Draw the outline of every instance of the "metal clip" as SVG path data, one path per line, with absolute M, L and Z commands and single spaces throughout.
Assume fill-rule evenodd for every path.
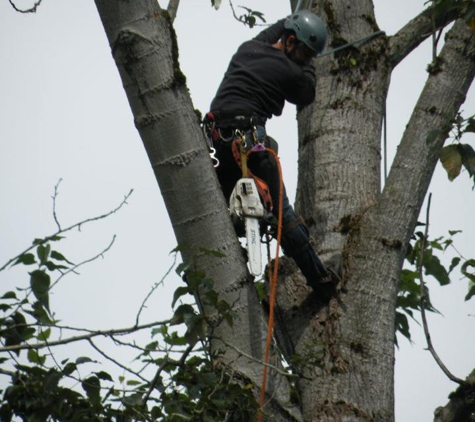
M 213 167 L 216 168 L 220 165 L 220 163 L 219 159 L 215 156 L 216 152 L 216 150 L 214 147 L 210 147 L 209 150 L 210 151 L 209 154 L 211 159 L 213 163 Z

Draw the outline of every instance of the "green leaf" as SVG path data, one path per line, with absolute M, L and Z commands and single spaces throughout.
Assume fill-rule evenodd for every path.
M 466 277 L 471 281 L 475 283 L 475 273 L 468 271 L 469 267 L 474 268 L 475 268 L 475 259 L 468 259 L 470 260 L 466 260 L 462 266 L 461 269 L 462 274 Z
M 50 272 L 51 271 L 65 269 L 65 270 L 70 268 L 64 265 L 58 265 L 51 261 L 48 261 L 44 263 L 44 264 Z
M 450 283 L 450 279 L 447 271 L 443 265 L 440 262 L 439 258 L 431 254 L 428 253 L 424 255 L 424 262 L 423 264 L 427 275 L 431 275 L 436 278 L 440 285 L 446 285 Z
M 19 256 L 13 265 L 23 264 L 24 265 L 31 265 L 36 263 L 36 261 L 35 256 L 31 253 L 26 253 L 28 254 L 23 254 Z
M 459 257 L 454 257 L 451 262 L 451 264 L 449 268 L 449 274 L 451 273 L 453 269 L 457 267 L 461 260 Z
M 39 301 L 36 302 L 32 304 L 33 311 L 31 311 L 25 310 L 25 312 L 33 316 L 36 320 L 42 324 L 47 325 L 52 325 L 55 321 L 49 317 L 48 313 L 43 306 Z
M 175 271 L 181 278 L 188 269 L 189 267 L 189 264 L 185 263 L 180 263 L 177 267 Z
M 94 404 L 99 404 L 101 400 L 100 393 L 100 380 L 95 376 L 90 376 L 90 377 L 82 381 L 82 384 L 81 382 L 82 387 L 85 391 L 90 401 Z
M 31 349 L 29 349 L 27 355 L 29 362 L 34 363 L 38 365 L 44 365 L 45 361 L 46 361 L 46 357 L 39 354 L 37 350 Z
M 473 148 L 469 145 L 467 144 L 460 144 L 459 146 L 459 150 L 461 154 L 462 158 L 462 163 L 463 165 L 466 169 L 472 178 L 475 174 L 475 152 Z
M 192 306 L 187 304 L 183 304 L 185 305 L 180 305 L 175 312 L 174 315 L 171 320 L 170 325 L 177 325 L 182 323 L 186 320 L 195 315 L 195 312 Z
M 62 373 L 67 376 L 71 374 L 77 369 L 77 365 L 75 363 L 69 362 L 64 366 Z
M 37 336 L 37 338 L 38 340 L 43 342 L 47 341 L 51 334 L 51 330 L 49 327 L 48 329 L 41 331 Z
M 49 304 L 49 295 L 50 281 L 50 277 L 45 271 L 41 270 L 36 270 L 30 273 L 30 286 L 32 290 L 34 295 L 41 305 L 50 313 Z
M 37 247 L 37 254 L 39 261 L 40 259 L 40 264 L 44 265 L 45 261 L 46 263 L 48 259 L 50 254 L 51 248 L 49 244 L 42 244 Z
M 464 132 L 470 132 L 475 133 L 475 118 L 472 117 L 468 119 L 467 125 L 464 130 Z M 474 8 L 474 12 L 475 14 L 475 10 Z
M 453 181 L 460 173 L 462 165 L 462 156 L 458 147 L 458 145 L 453 145 L 445 146 L 440 153 L 440 160 L 444 168 L 447 172 L 449 180 Z
M 175 290 L 171 306 L 174 307 L 178 299 L 182 296 L 186 294 L 190 293 L 188 287 L 180 286 L 182 287 L 179 287 Z
M 142 402 L 142 397 L 140 394 L 136 393 L 129 396 L 124 397 L 122 400 L 123 404 L 127 405 L 128 406 L 136 406 L 141 404 Z
M 407 317 L 403 314 L 399 312 L 396 312 L 396 317 L 395 321 L 396 325 L 396 331 L 398 331 L 410 341 L 411 341 L 411 337 L 409 329 L 409 323 Z M 398 345 L 397 341 L 397 337 L 395 335 L 395 341 L 396 345 Z
M 73 265 L 75 264 L 70 261 L 63 255 L 57 251 L 53 250 L 52 252 L 51 250 L 51 258 L 60 261 L 64 261 L 71 265 Z
M 98 378 L 102 380 L 109 381 L 113 382 L 111 375 L 106 372 L 102 371 L 101 371 L 93 373 L 98 377 Z
M 149 351 L 152 350 L 156 350 L 158 346 L 158 341 L 155 341 L 150 343 L 145 346 L 145 349 Z
M 201 339 L 205 339 L 207 333 L 208 325 L 205 319 L 200 315 L 194 315 L 185 321 L 188 328 L 187 332 L 185 333 L 185 337 L 190 345 L 194 345 L 197 341 Z
M 17 301 L 17 297 L 15 292 L 11 291 L 10 291 L 8 292 L 7 292 L 3 295 L 1 299 L 16 299 Z
M 465 297 L 465 301 L 466 301 L 470 300 L 474 295 L 475 297 L 475 284 L 474 282 L 470 282 L 469 285 L 469 290 L 466 296 Z
M 140 381 L 136 380 L 128 380 L 126 383 L 127 385 L 132 386 L 140 385 L 141 383 Z
M 94 363 L 97 362 L 88 357 L 78 357 L 75 362 L 76 362 L 77 366 L 78 365 L 86 363 Z

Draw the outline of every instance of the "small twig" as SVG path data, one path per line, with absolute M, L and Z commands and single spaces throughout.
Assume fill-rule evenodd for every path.
M 425 284 L 423 277 L 423 260 L 425 249 L 425 243 L 428 238 L 429 222 L 430 207 L 431 203 L 431 198 L 432 194 L 429 194 L 428 201 L 426 216 L 426 227 L 424 236 L 421 241 L 420 255 L 419 270 L 419 275 L 421 282 L 420 290 L 421 298 L 421 314 L 423 323 L 424 331 L 427 342 L 427 346 L 433 357 L 436 362 L 441 369 L 450 380 L 461 385 L 465 385 L 466 382 L 454 376 L 448 369 L 444 364 L 436 352 L 432 344 L 431 338 L 426 317 L 425 310 L 425 292 L 424 288 Z
M 12 371 L 7 370 L 0 368 L 0 374 L 5 375 L 11 376 L 11 377 L 15 375 L 16 373 Z
M 233 16 L 238 22 L 246 24 L 245 23 L 245 22 L 237 16 L 232 0 L 229 0 L 229 2 L 233 15 Z M 269 24 L 265 23 L 257 23 L 257 22 L 252 26 L 270 26 Z M 240 7 L 242 7 L 241 5 Z
M 69 269 L 63 273 L 54 281 L 49 289 L 50 291 L 60 280 L 60 279 L 72 272 L 76 272 L 77 269 L 82 266 L 86 264 L 94 261 L 101 257 L 103 257 L 104 254 L 110 250 L 114 243 L 116 238 L 116 235 L 114 235 L 109 245 L 98 254 L 89 259 L 85 260 Z
M 151 296 L 157 288 L 161 285 L 163 285 L 164 281 L 168 276 L 171 272 L 174 267 L 175 267 L 177 256 L 175 252 L 173 263 L 172 264 L 160 281 L 156 282 L 153 286 L 151 290 L 147 295 L 143 301 L 140 307 L 136 317 L 136 325 L 140 324 L 139 323 L 139 319 L 142 312 L 145 307 L 146 303 Z
M 40 5 L 42 1 L 43 0 L 37 0 L 31 8 L 27 9 L 20 9 L 16 6 L 12 0 L 9 0 L 10 5 L 12 6 L 14 10 L 20 13 L 36 13 L 37 9 Z
M 59 179 L 58 183 L 55 185 L 54 189 L 54 193 L 52 197 L 53 201 L 53 217 L 55 222 L 57 226 L 59 231 L 61 231 L 61 226 L 57 217 L 56 208 L 56 200 L 59 194 L 58 188 L 62 180 L 63 179 Z
M 194 348 L 194 344 L 190 344 L 187 348 L 183 353 L 179 361 L 177 362 L 166 357 L 157 370 L 155 376 L 150 385 L 148 390 L 145 394 L 142 399 L 142 405 L 145 406 L 147 402 L 157 383 L 161 373 L 165 367 L 167 365 L 171 363 L 177 364 L 179 366 L 183 366 L 188 356 Z
M 31 344 L 23 344 L 0 347 L 0 352 L 8 352 L 21 350 L 38 349 L 44 348 L 50 346 L 62 345 L 75 342 L 89 339 L 100 336 L 109 337 L 113 335 L 124 335 L 139 331 L 143 329 L 149 328 L 161 325 L 170 324 L 170 319 L 165 321 L 159 321 L 138 326 L 136 325 L 128 328 L 105 330 L 99 330 L 91 332 L 87 334 L 72 337 L 61 340 L 42 342 Z
M 113 363 L 124 370 L 141 379 L 143 382 L 148 383 L 148 380 L 137 373 L 133 371 L 116 360 L 108 355 L 95 345 L 92 339 L 88 339 L 89 342 L 92 347 L 100 354 L 106 359 Z

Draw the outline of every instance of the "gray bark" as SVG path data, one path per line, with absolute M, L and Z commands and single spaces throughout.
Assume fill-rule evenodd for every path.
M 252 382 L 258 391 L 261 385 L 264 353 L 267 329 L 261 306 L 232 225 L 192 104 L 178 61 L 178 49 L 174 32 L 168 15 L 154 0 L 128 1 L 96 0 L 96 5 L 100 16 L 139 132 L 164 199 L 174 230 L 185 263 L 193 264 L 197 270 L 203 270 L 214 282 L 214 287 L 220 298 L 234 305 L 235 317 L 232 329 L 225 323 L 218 324 L 212 328 L 211 353 L 221 349 L 226 350 L 222 360 L 239 379 Z M 290 403 L 288 380 L 273 371 L 269 378 L 269 410 L 276 421 L 301 420 L 299 409 Z M 213 322 L 217 311 L 197 294 L 197 300 L 203 313 Z M 200 248 L 225 253 L 225 258 L 217 258 L 209 254 L 200 253 Z M 236 347 L 225 347 L 225 343 Z
M 305 421 L 392 421 L 394 417 L 394 321 L 398 282 L 406 249 L 413 231 L 437 161 L 451 122 L 462 104 L 475 74 L 474 48 L 475 44 L 473 33 L 464 22 L 458 22 L 449 33 L 440 56 L 442 68 L 430 76 L 405 132 L 384 189 L 380 191 L 381 129 L 385 100 L 393 67 L 427 36 L 427 16 L 423 14 L 404 28 L 392 39 L 379 38 L 358 49 L 351 49 L 317 61 L 317 98 L 315 104 L 299 112 L 299 185 L 296 205 L 304 216 L 315 239 L 320 253 L 325 258 L 338 250 L 343 254 L 344 262 L 340 299 L 321 309 L 308 302 L 306 289 L 296 273 L 279 280 L 279 334 L 286 354 L 298 353 L 298 361 L 315 364 L 301 368 L 304 374 L 298 385 Z M 331 32 L 331 47 L 371 33 L 378 29 L 374 19 L 371 1 L 335 1 L 314 2 L 317 13 L 325 17 Z M 446 25 L 446 21 L 438 21 L 439 26 Z
M 467 377 L 465 385 L 461 385 L 458 389 L 449 395 L 449 401 L 446 406 L 437 408 L 433 415 L 435 415 L 434 422 L 475 422 L 475 370 L 473 370 L 471 374 Z

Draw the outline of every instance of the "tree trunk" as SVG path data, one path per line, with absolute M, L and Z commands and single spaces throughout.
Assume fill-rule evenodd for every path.
M 427 18 L 425 13 L 410 27 L 402 29 L 396 44 L 385 37 L 377 38 L 359 49 L 352 47 L 332 56 L 317 60 L 317 96 L 315 104 L 299 113 L 299 181 L 297 207 L 304 216 L 324 258 L 339 250 L 343 256 L 343 278 L 339 300 L 320 310 L 309 308 L 301 289 L 295 289 L 296 275 L 290 275 L 281 279 L 278 298 L 280 315 L 278 331 L 285 341 L 283 349 L 288 353 L 297 353 L 299 362 L 314 363 L 302 368 L 304 375 L 298 385 L 305 421 L 390 421 L 394 419 L 394 342 L 395 308 L 399 277 L 408 243 L 412 234 L 439 155 L 452 121 L 464 100 L 475 73 L 473 33 L 464 22 L 458 22 L 450 32 L 440 56 L 442 67 L 430 76 L 405 133 L 384 189 L 380 194 L 381 126 L 392 68 L 426 36 Z M 371 1 L 335 1 L 316 1 L 315 12 L 325 17 L 331 34 L 331 48 L 378 31 Z M 418 42 L 410 46 L 403 35 L 410 30 L 416 30 Z
M 214 283 L 213 289 L 219 294 L 219 298 L 233 305 L 234 319 L 232 328 L 224 322 L 217 323 L 217 310 L 206 301 L 204 288 L 196 293 L 197 302 L 212 327 L 210 339 L 211 353 L 226 350 L 221 360 L 240 381 L 254 384 L 257 396 L 261 384 L 267 326 L 252 278 L 248 273 L 241 247 L 236 237 L 206 146 L 186 85 L 185 77 L 179 67 L 177 42 L 169 16 L 154 0 L 127 1 L 96 0 L 96 5 L 112 50 L 135 121 L 163 196 L 184 262 L 205 273 Z M 268 388 L 270 400 L 268 410 L 276 421 L 301 420 L 300 410 L 289 401 L 290 389 L 286 378 L 274 371 L 270 374 Z M 205 250 L 217 251 L 224 254 L 225 258 L 218 258 Z

